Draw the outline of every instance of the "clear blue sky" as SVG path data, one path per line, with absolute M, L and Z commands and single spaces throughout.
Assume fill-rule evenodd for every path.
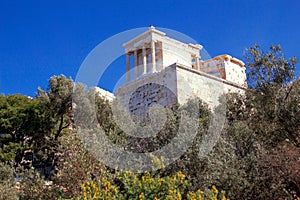
M 159 0 L 143 1 L 139 0 L 121 1 L 58 1 L 54 0 L 50 1 L 8 1 L 0 0 L 0 93 L 4 93 L 5 95 L 19 93 L 26 95 L 34 96 L 38 86 L 46 89 L 48 79 L 53 75 L 63 74 L 74 79 L 81 64 L 90 51 L 101 42 L 109 37 L 126 30 L 141 27 L 147 27 L 151 25 L 177 30 L 191 37 L 204 46 L 211 56 L 227 53 L 241 59 L 246 48 L 251 46 L 255 43 L 259 44 L 266 51 L 270 44 L 281 44 L 286 57 L 296 56 L 300 60 L 300 0 L 287 1 L 269 0 L 229 1 L 199 0 L 189 1 Z M 108 78 L 102 87 L 112 90 L 114 83 Z M 298 63 L 296 74 L 299 78 L 300 71 Z M 125 70 L 125 66 L 120 66 L 118 70 Z

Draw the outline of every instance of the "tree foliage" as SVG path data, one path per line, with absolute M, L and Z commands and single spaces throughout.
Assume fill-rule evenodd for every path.
M 0 138 L 0 145 L 3 149 L 0 149 L 0 158 L 5 161 L 12 160 L 15 156 L 18 150 L 22 150 L 33 147 L 33 148 L 43 146 L 48 135 L 49 131 L 47 124 L 48 124 L 48 118 L 43 109 L 41 109 L 37 100 L 25 96 L 19 95 L 10 95 L 6 97 L 2 95 L 0 97 L 0 133 L 3 135 Z
M 249 88 L 242 94 L 226 94 L 226 121 L 218 142 L 206 157 L 199 157 L 201 142 L 207 134 L 213 112 L 199 99 L 193 99 L 184 105 L 178 105 L 167 111 L 167 119 L 164 127 L 154 137 L 144 138 L 138 138 L 130 135 L 121 129 L 115 118 L 112 108 L 113 104 L 99 96 L 94 88 L 87 90 L 83 84 L 75 84 L 63 75 L 50 77 L 47 91 L 39 88 L 36 98 L 30 98 L 20 95 L 0 96 L 0 160 L 5 162 L 15 160 L 18 164 L 24 155 L 24 150 L 29 149 L 34 153 L 35 161 L 40 164 L 51 161 L 52 165 L 56 167 L 51 178 L 53 185 L 49 187 L 45 185 L 45 181 L 30 167 L 26 169 L 0 163 L 0 198 L 14 199 L 18 197 L 22 199 L 39 199 L 43 198 L 52 199 L 60 197 L 70 198 L 75 197 L 83 198 L 91 194 L 114 195 L 115 190 L 106 191 L 109 187 L 117 190 L 122 197 L 129 198 L 152 197 L 154 193 L 160 197 L 179 195 L 188 197 L 187 192 L 202 189 L 197 192 L 190 192 L 190 197 L 195 196 L 201 197 L 201 190 L 205 190 L 213 185 L 220 189 L 225 191 L 230 199 L 292 199 L 300 196 L 299 154 L 300 150 L 300 79 L 294 77 L 295 66 L 297 62 L 297 58 L 285 59 L 280 46 L 271 46 L 269 51 L 265 52 L 257 45 L 248 49 L 246 56 Z M 164 168 L 151 174 L 135 174 L 131 172 L 121 172 L 101 164 L 88 150 L 95 145 L 104 145 L 96 130 L 99 126 L 105 133 L 105 137 L 120 147 L 137 153 L 152 152 L 169 143 L 177 135 L 182 113 L 189 115 L 197 113 L 197 124 L 188 121 L 182 128 L 196 130 L 197 134 L 188 150 L 178 160 Z M 169 181 L 182 178 L 180 171 L 187 175 L 176 185 L 169 184 Z M 18 184 L 12 176 L 17 176 L 22 179 Z M 80 188 L 81 183 L 85 189 L 82 194 Z M 217 107 L 214 112 L 220 111 L 221 107 Z M 165 184 L 160 185 L 159 180 L 163 180 Z M 183 144 L 178 141 L 176 148 Z M 107 152 L 97 152 L 101 156 Z M 15 190 L 18 185 L 20 190 Z M 191 184 L 185 184 L 187 180 Z M 13 193 L 9 193 L 10 188 Z
M 37 98 L 39 99 L 41 107 L 46 109 L 47 114 L 50 118 L 50 123 L 53 133 L 53 137 L 55 141 L 61 135 L 62 131 L 70 126 L 72 122 L 72 99 L 73 87 L 74 83 L 73 83 L 72 79 L 68 79 L 63 75 L 59 76 L 54 76 L 50 78 L 48 88 L 49 91 L 45 91 L 40 88 L 38 89 Z
M 253 45 L 255 46 L 249 48 L 246 55 L 248 75 L 247 73 L 248 86 L 257 90 L 263 93 L 272 92 L 273 88 L 283 87 L 287 85 L 290 81 L 294 79 L 295 66 L 297 62 L 296 56 L 290 59 L 286 59 L 284 56 L 280 45 L 275 46 L 273 45 L 270 46 L 270 51 L 265 52 L 257 45 Z
M 298 60 L 294 57 L 287 60 L 284 57 L 280 46 L 271 46 L 269 52 L 265 53 L 260 49 L 258 45 L 253 46 L 255 47 L 250 48 L 246 58 L 247 58 L 248 78 L 250 87 L 247 92 L 247 106 L 248 112 L 251 116 L 248 121 L 251 128 L 261 135 L 263 140 L 265 140 L 274 146 L 286 139 L 298 146 L 300 145 L 299 136 L 299 113 L 299 101 L 300 95 L 299 86 L 299 80 L 295 79 L 294 74 L 295 66 Z

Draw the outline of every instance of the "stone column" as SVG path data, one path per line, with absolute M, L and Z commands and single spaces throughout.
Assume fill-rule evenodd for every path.
M 153 41 L 151 41 L 151 53 L 152 57 L 151 55 L 152 61 L 152 72 L 156 72 L 156 63 L 155 59 L 156 61 L 155 54 L 155 42 Z
M 137 49 L 135 49 L 134 52 L 134 78 L 135 80 L 138 76 L 138 60 L 137 53 Z
M 126 55 L 126 80 L 127 82 L 130 81 L 130 56 L 128 52 Z
M 143 74 L 146 74 L 147 72 L 147 64 L 146 49 L 144 45 L 142 49 L 143 63 Z
M 163 53 L 162 42 L 160 42 L 159 49 L 160 53 L 161 67 L 161 71 L 164 67 L 163 62 Z
M 196 69 L 199 70 L 199 57 L 197 56 L 195 56 L 195 61 Z

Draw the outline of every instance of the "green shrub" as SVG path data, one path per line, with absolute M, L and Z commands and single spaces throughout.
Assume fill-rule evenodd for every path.
M 54 184 L 48 185 L 43 178 L 43 177 L 40 176 L 39 172 L 35 171 L 33 167 L 29 168 L 30 169 L 19 168 L 16 170 L 17 176 L 18 176 L 20 180 L 18 184 L 19 184 L 19 197 L 20 199 L 41 200 L 47 199 L 48 200 L 53 200 L 58 199 L 60 192 L 59 193 L 59 188 L 58 186 Z
M 8 165 L 1 162 L 0 163 L 0 200 L 13 200 L 18 199 L 18 196 L 17 183 L 14 178 L 12 168 Z
M 189 184 L 185 177 L 185 175 L 179 172 L 171 176 L 163 177 L 153 175 L 156 173 L 146 172 L 142 174 L 136 173 L 129 171 L 123 172 L 117 172 L 115 180 L 110 180 L 103 178 L 97 182 L 93 182 L 93 181 L 82 184 L 82 191 L 81 195 L 74 199 L 81 200 L 88 200 L 92 199 L 96 200 L 105 199 L 137 199 L 141 200 L 145 199 L 158 199 L 179 200 L 183 199 L 194 200 L 199 199 L 208 200 L 226 199 L 225 195 L 223 191 L 219 193 L 219 192 L 213 184 L 212 188 L 204 191 L 198 190 L 196 192 L 188 191 Z

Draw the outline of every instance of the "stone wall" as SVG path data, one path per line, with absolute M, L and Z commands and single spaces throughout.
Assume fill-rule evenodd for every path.
M 133 82 L 128 83 L 116 90 L 116 96 L 122 106 L 132 114 L 140 116 L 144 113 L 151 107 L 157 104 L 166 107 L 172 107 L 177 101 L 177 79 L 176 75 L 175 68 L 168 67 L 159 72 L 145 75 L 141 77 Z
M 231 82 L 218 77 L 213 76 L 197 70 L 191 69 L 182 65 L 176 65 L 170 66 L 176 68 L 177 86 L 178 103 L 183 104 L 190 98 L 198 97 L 208 104 L 211 109 L 219 104 L 219 98 L 222 94 L 230 92 L 237 92 L 244 93 L 244 88 L 238 85 Z
M 246 76 L 245 69 L 246 68 L 242 67 L 236 63 L 232 62 L 225 62 L 224 65 L 225 65 L 226 79 L 227 80 L 233 82 L 242 86 L 246 86 Z
M 95 89 L 101 97 L 109 101 L 109 102 L 113 101 L 114 97 L 115 98 L 114 94 L 101 88 L 97 87 L 95 87 Z
M 116 91 L 116 95 L 122 105 L 126 107 L 130 114 L 141 115 L 153 105 L 158 104 L 164 106 L 171 107 L 177 102 L 182 105 L 189 99 L 197 97 L 201 98 L 205 102 L 212 108 L 218 105 L 220 95 L 230 92 L 239 92 L 243 93 L 244 89 L 243 87 L 231 82 L 185 66 L 180 64 L 174 64 L 159 72 L 150 74 L 126 85 L 120 88 Z
M 170 38 L 164 38 L 163 42 L 162 43 L 163 62 L 163 66 L 166 67 L 171 65 L 175 63 L 179 63 L 186 66 L 192 66 L 192 56 L 190 55 L 196 55 L 199 59 L 199 51 L 200 47 L 195 48 L 194 46 L 177 41 Z

